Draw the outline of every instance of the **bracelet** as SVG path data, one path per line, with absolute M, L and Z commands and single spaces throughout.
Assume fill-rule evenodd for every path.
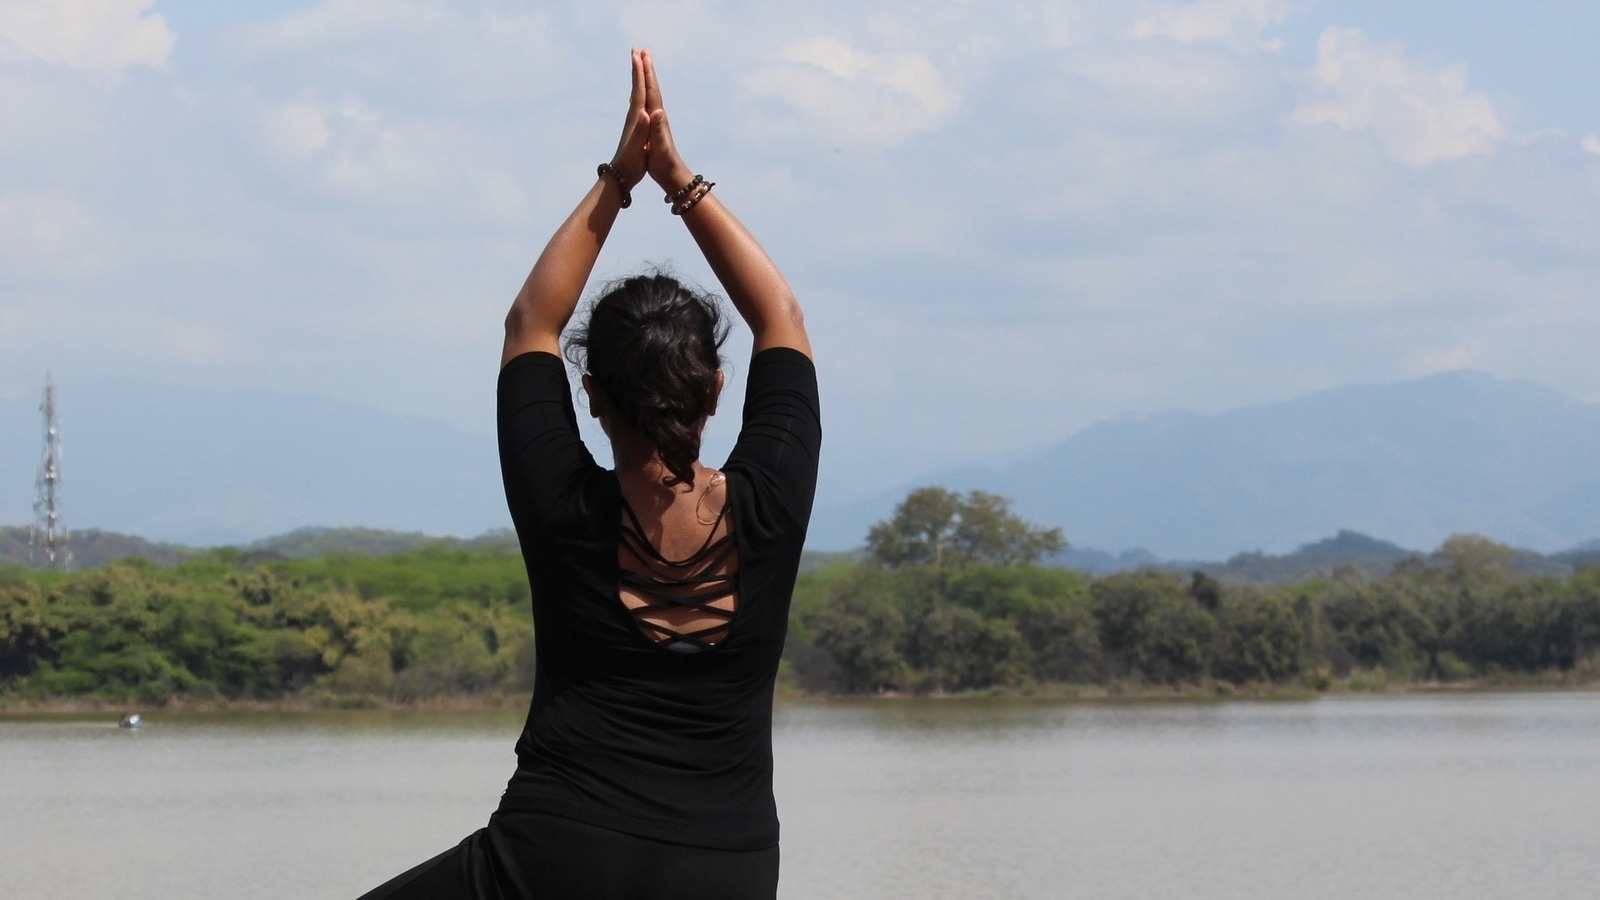
M 703 175 L 696 174 L 690 182 L 673 194 L 664 196 L 664 202 L 671 203 L 675 203 L 683 201 L 693 189 L 704 182 Z
M 693 209 L 711 190 L 715 186 L 715 182 L 702 182 L 700 190 L 685 200 L 672 206 L 671 211 L 674 216 L 681 216 Z
M 609 163 L 601 163 L 597 168 L 597 177 L 612 176 L 622 193 L 621 208 L 625 209 L 630 207 L 632 201 L 630 189 L 625 182 L 621 173 Z

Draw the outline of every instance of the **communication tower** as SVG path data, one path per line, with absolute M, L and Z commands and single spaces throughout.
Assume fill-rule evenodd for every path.
M 71 561 L 68 533 L 61 514 L 60 491 L 62 473 L 60 424 L 58 420 L 53 382 L 47 372 L 41 408 L 43 426 L 43 442 L 42 457 L 36 476 L 35 518 L 31 538 L 31 561 L 37 567 L 66 569 Z

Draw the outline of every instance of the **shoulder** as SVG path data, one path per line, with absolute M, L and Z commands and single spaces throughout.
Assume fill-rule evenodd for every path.
M 763 350 L 752 357 L 746 381 L 746 393 L 743 412 L 746 426 L 756 419 L 776 414 L 786 417 L 798 415 L 820 421 L 820 402 L 816 368 L 811 358 L 793 348 L 781 347 Z
M 552 353 L 533 351 L 515 356 L 500 371 L 497 393 L 497 429 L 501 466 L 512 518 L 522 528 L 544 525 L 596 505 L 592 498 L 603 485 L 602 470 L 582 442 L 564 362 Z
M 503 428 L 509 419 L 526 418 L 532 413 L 532 423 L 551 416 L 560 423 L 572 419 L 572 393 L 565 363 L 560 357 L 548 352 L 532 351 L 515 356 L 501 368 L 497 380 L 498 415 Z
M 729 475 L 736 514 L 765 539 L 782 539 L 785 535 L 803 539 L 815 492 L 822 440 L 822 430 L 814 367 L 802 353 L 786 351 L 765 351 L 752 363 L 740 436 L 723 467 Z
M 529 351 L 517 355 L 504 363 L 500 370 L 498 378 L 500 383 L 531 375 L 548 374 L 558 374 L 562 380 L 566 381 L 566 365 L 561 357 L 553 353 L 545 351 Z
M 754 380 L 759 374 L 768 377 L 784 377 L 806 379 L 814 382 L 816 377 L 816 369 L 814 361 L 810 356 L 793 347 L 773 347 L 756 352 L 752 357 L 749 377 Z

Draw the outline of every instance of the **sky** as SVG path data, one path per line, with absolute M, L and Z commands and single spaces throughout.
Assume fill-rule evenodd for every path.
M 610 158 L 627 104 L 629 46 L 652 47 L 680 148 L 783 267 L 806 309 L 822 380 L 827 445 L 820 502 L 849 500 L 957 463 L 1003 459 L 1118 415 L 1179 409 L 1213 412 L 1347 383 L 1400 380 L 1463 367 L 1539 381 L 1580 399 L 1600 402 L 1600 113 L 1597 3 L 1290 0 L 724 3 L 677 0 L 569 2 L 0 0 L 0 398 L 34 394 L 49 368 L 64 395 L 114 381 L 321 396 L 489 433 L 504 311 L 547 237 L 593 182 L 595 164 Z M 709 287 L 715 282 L 676 219 L 644 188 L 619 221 L 595 274 L 600 281 L 660 263 Z M 738 424 L 727 414 L 712 423 L 706 456 L 725 451 Z M 731 343 L 730 409 L 736 411 L 747 335 Z

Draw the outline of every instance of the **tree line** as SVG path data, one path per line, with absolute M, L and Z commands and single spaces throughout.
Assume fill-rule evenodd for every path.
M 40 702 L 77 697 L 161 703 L 174 699 L 245 701 L 304 697 L 327 703 L 409 701 L 439 696 L 518 690 L 532 686 L 533 651 L 530 597 L 520 555 L 512 551 L 438 546 L 389 556 L 338 554 L 312 559 L 259 562 L 233 550 L 214 551 L 169 567 L 131 558 L 77 573 L 29 571 L 16 566 L 0 569 L 0 698 Z
M 844 693 L 964 691 L 1054 683 L 1097 685 L 1297 684 L 1324 690 L 1341 679 L 1372 688 L 1393 682 L 1483 680 L 1600 681 L 1600 568 L 1588 568 L 1567 579 L 1526 575 L 1515 550 L 1478 536 L 1455 535 L 1431 555 L 1402 558 L 1379 578 L 1351 568 L 1281 586 L 1263 586 L 1153 568 L 1095 577 L 1038 563 L 1064 546 L 1059 532 L 1030 525 L 1012 513 L 1007 499 L 978 491 L 962 495 L 931 487 L 912 492 L 869 536 L 866 561 L 817 573 L 798 590 L 788 654 L 796 679 L 809 689 Z
M 1380 576 L 1349 569 L 1280 586 L 1253 585 L 1207 575 L 1150 569 L 1099 576 L 1042 564 L 1066 545 L 1061 533 L 1020 520 L 1003 497 L 930 488 L 914 492 L 870 533 L 864 555 L 802 574 L 795 593 L 782 682 L 790 689 L 834 693 L 983 691 L 1058 684 L 1132 686 L 1286 684 L 1321 690 L 1341 683 L 1374 687 L 1396 682 L 1495 679 L 1574 683 L 1600 680 L 1600 567 L 1563 578 L 1527 575 L 1510 549 L 1483 538 L 1457 535 L 1428 556 L 1406 557 Z M 212 550 L 169 566 L 131 558 L 71 574 L 0 566 L 0 702 L 46 703 L 60 699 L 269 701 L 293 698 L 334 705 L 403 702 L 442 696 L 517 694 L 530 688 L 534 661 L 530 597 L 520 555 L 506 547 L 439 544 L 381 556 L 341 553 L 301 559 L 269 559 L 236 550 Z

